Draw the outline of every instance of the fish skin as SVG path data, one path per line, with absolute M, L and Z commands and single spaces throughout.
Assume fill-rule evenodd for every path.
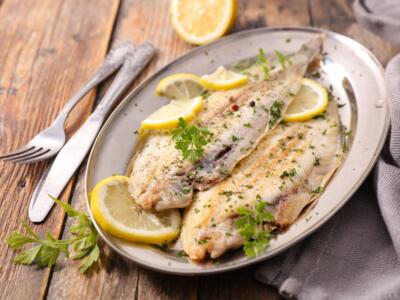
M 257 195 L 261 196 L 262 201 L 268 201 L 271 205 L 267 207 L 274 217 L 274 228 L 285 228 L 294 223 L 305 207 L 316 199 L 320 195 L 313 193 L 318 187 L 325 187 L 327 183 L 341 162 L 342 152 L 340 123 L 336 103 L 331 101 L 325 114 L 326 119 L 314 119 L 309 121 L 279 125 L 262 140 L 255 151 L 237 166 L 230 177 L 219 183 L 206 191 L 196 193 L 192 205 L 185 211 L 180 238 L 180 242 L 186 254 L 193 260 L 203 260 L 208 255 L 212 258 L 216 258 L 224 254 L 227 250 L 239 248 L 244 242 L 234 225 L 238 207 L 244 207 L 253 210 L 257 202 Z M 290 177 L 281 177 L 284 171 L 295 169 L 295 175 Z M 197 243 L 202 240 L 206 243 Z
M 252 82 L 241 88 L 228 91 L 213 93 L 205 104 L 204 112 L 200 113 L 198 120 L 199 125 L 207 127 L 213 135 L 213 141 L 205 146 L 202 158 L 194 164 L 188 161 L 182 161 L 179 152 L 175 149 L 174 142 L 168 133 L 160 133 L 154 134 L 148 138 L 136 153 L 133 159 L 129 188 L 132 196 L 142 208 L 160 210 L 186 207 L 191 203 L 194 190 L 203 190 L 208 188 L 227 177 L 232 171 L 237 163 L 251 153 L 260 141 L 279 121 L 301 86 L 301 81 L 309 64 L 321 53 L 323 40 L 323 36 L 319 35 L 305 45 L 291 57 L 291 63 L 285 69 L 277 68 L 271 75 L 270 81 L 260 80 Z M 276 118 L 271 118 L 270 109 L 278 100 L 281 105 L 280 116 Z M 234 103 L 240 108 L 234 113 L 231 108 Z M 236 141 L 232 141 L 235 134 Z

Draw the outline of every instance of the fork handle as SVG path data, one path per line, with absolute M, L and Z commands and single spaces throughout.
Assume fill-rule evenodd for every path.
M 95 72 L 87 83 L 75 94 L 72 97 L 63 108 L 57 117 L 54 123 L 59 123 L 64 124 L 65 121 L 69 113 L 75 106 L 88 92 L 113 73 L 122 65 L 128 53 L 134 53 L 135 47 L 132 43 L 128 42 L 123 42 L 114 47 L 107 55 L 104 62 Z
M 112 84 L 109 88 L 101 101 L 98 105 L 95 111 L 99 116 L 105 117 L 109 110 L 111 109 L 115 102 L 122 93 L 131 83 L 150 61 L 154 54 L 155 50 L 152 44 L 148 42 L 145 42 L 137 47 L 135 51 L 134 55 L 130 54 L 127 55 L 124 63 L 121 69 L 116 76 Z

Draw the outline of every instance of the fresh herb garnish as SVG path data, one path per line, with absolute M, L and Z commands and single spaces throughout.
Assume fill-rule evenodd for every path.
M 283 171 L 281 175 L 280 176 L 281 180 L 282 179 L 286 177 L 294 177 L 296 174 L 296 170 L 294 169 L 289 169 L 291 170 L 287 170 Z
M 321 75 L 319 71 L 315 71 L 311 76 L 314 78 L 321 78 Z
M 269 80 L 270 76 L 270 72 L 271 70 L 269 61 L 265 56 L 264 50 L 260 48 L 259 51 L 257 58 L 257 63 L 261 65 L 264 73 L 264 78 L 265 80 Z
M 324 188 L 319 186 L 319 187 L 316 188 L 311 191 L 311 194 L 319 194 L 323 192 L 324 190 Z
M 257 58 L 257 63 L 260 64 L 264 64 L 268 62 L 267 58 L 265 57 L 265 53 L 263 49 L 261 48 L 260 47 L 259 52 Z
M 287 65 L 291 64 L 291 61 L 289 57 L 280 52 L 281 51 L 276 50 L 275 53 L 275 54 L 277 58 L 279 63 L 283 69 L 285 69 Z
M 239 216 L 235 222 L 235 225 L 238 230 L 240 235 L 245 239 L 243 246 L 243 250 L 246 256 L 253 257 L 262 254 L 265 249 L 269 247 L 270 241 L 270 232 L 262 228 L 264 223 L 274 221 L 273 215 L 265 209 L 268 203 L 263 201 L 258 200 L 256 205 L 254 211 L 251 211 L 245 207 L 241 207 L 236 210 Z
M 319 166 L 320 164 L 320 158 L 316 157 L 315 156 L 313 163 L 314 166 Z
M 283 106 L 283 102 L 281 101 L 274 101 L 270 109 L 270 113 L 269 128 L 271 129 L 277 122 L 281 117 L 281 110 Z
M 211 134 L 209 130 L 205 128 L 198 127 L 194 125 L 189 125 L 183 118 L 179 118 L 178 123 L 178 127 L 172 130 L 172 137 L 175 141 L 175 148 L 181 152 L 183 159 L 188 159 L 193 163 L 197 161 L 203 154 L 204 150 L 204 146 L 210 142 Z
M 34 246 L 24 250 L 14 258 L 14 263 L 19 264 L 30 265 L 34 263 L 42 267 L 49 267 L 54 266 L 60 254 L 63 253 L 66 257 L 74 260 L 78 259 L 82 259 L 79 269 L 82 273 L 87 271 L 93 265 L 99 261 L 100 251 L 97 241 L 98 234 L 94 226 L 89 217 L 85 214 L 76 210 L 68 204 L 51 197 L 56 203 L 62 207 L 69 217 L 77 218 L 77 222 L 68 229 L 72 235 L 71 239 L 59 240 L 48 232 L 44 238 L 39 237 L 25 222 L 21 222 L 26 232 L 24 235 L 18 231 L 14 231 L 7 237 L 6 242 L 12 249 L 17 250 L 28 244 L 34 244 Z

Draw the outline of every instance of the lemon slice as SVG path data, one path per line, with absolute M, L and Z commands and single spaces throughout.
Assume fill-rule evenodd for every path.
M 160 81 L 156 88 L 156 92 L 158 95 L 167 97 L 171 99 L 180 100 L 185 100 L 192 99 L 202 94 L 205 90 L 203 86 L 200 81 L 200 77 L 194 74 L 184 73 L 178 73 L 166 77 Z
M 197 114 L 201 109 L 203 104 L 201 96 L 196 98 L 187 100 L 171 100 L 171 102 L 154 112 L 141 123 L 141 129 L 151 129 L 155 130 L 160 129 L 170 129 L 176 127 L 178 123 L 179 118 L 182 118 L 189 122 L 195 118 Z
M 156 212 L 142 209 L 138 206 L 128 192 L 128 182 L 129 178 L 124 176 L 111 176 L 99 182 L 93 190 L 90 197 L 91 203 L 91 209 L 94 217 L 101 227 L 106 231 L 113 235 L 126 240 L 145 243 L 161 243 L 173 240 L 178 236 L 180 229 L 180 215 L 178 210 L 168 210 L 160 212 Z
M 200 83 L 208 89 L 219 90 L 226 90 L 238 87 L 243 85 L 248 82 L 248 77 L 245 75 L 233 72 L 233 71 L 225 69 L 224 67 L 220 66 L 214 73 L 207 75 L 202 76 Z
M 319 83 L 315 81 L 310 79 L 304 78 L 302 81 L 302 85 L 298 93 L 293 101 L 288 108 L 283 118 L 284 121 L 289 122 L 305 121 L 311 119 L 316 116 L 322 113 L 326 110 L 328 103 L 328 94 L 326 88 Z
M 190 43 L 198 45 L 206 44 L 216 40 L 217 39 L 227 33 L 234 24 L 237 12 L 237 5 L 236 0 L 195 0 L 171 0 L 171 15 L 173 27 L 181 38 Z

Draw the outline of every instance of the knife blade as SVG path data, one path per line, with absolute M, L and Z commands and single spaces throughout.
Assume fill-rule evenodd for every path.
M 58 154 L 48 170 L 41 178 L 32 196 L 29 207 L 29 217 L 32 222 L 42 222 L 48 214 L 55 202 L 48 196 L 58 197 L 61 193 L 84 159 L 89 151 L 109 111 L 117 100 L 148 63 L 155 53 L 155 48 L 147 42 L 137 47 L 135 51 L 127 56 L 125 61 L 108 90 L 94 111 L 82 126 L 64 146 Z

